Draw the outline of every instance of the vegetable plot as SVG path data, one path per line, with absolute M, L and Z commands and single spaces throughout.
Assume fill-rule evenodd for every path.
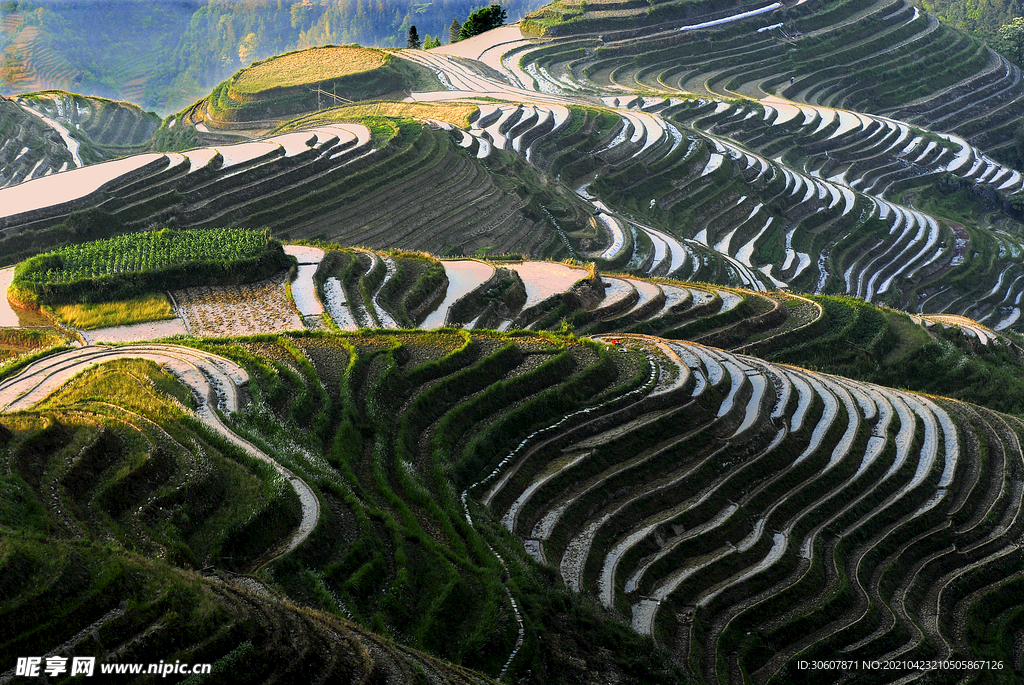
M 19 265 L 15 271 L 14 285 L 20 300 L 22 295 L 46 304 L 105 301 L 130 297 L 140 293 L 194 285 L 235 284 L 257 280 L 285 267 L 287 260 L 280 243 L 270 238 L 268 233 L 241 229 L 194 230 L 178 232 L 165 229 L 160 231 L 129 234 L 106 240 L 66 247 L 36 256 Z

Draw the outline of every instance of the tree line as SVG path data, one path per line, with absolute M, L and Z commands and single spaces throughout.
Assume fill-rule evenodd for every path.
M 455 43 L 503 25 L 507 18 L 507 10 L 499 4 L 493 4 L 471 13 L 466 21 L 460 24 L 457 18 L 453 18 L 452 22 L 449 27 L 449 43 Z M 430 49 L 441 45 L 440 37 L 427 34 L 421 44 L 416 26 L 409 27 L 406 47 L 412 49 Z

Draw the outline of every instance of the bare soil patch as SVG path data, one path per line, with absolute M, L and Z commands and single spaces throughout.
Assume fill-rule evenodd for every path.
M 204 286 L 177 291 L 173 293 L 180 315 L 191 334 L 203 337 L 220 337 L 239 336 L 300 330 L 304 328 L 302 321 L 287 299 L 284 286 L 286 274 L 282 273 L 263 281 L 237 286 L 213 287 Z

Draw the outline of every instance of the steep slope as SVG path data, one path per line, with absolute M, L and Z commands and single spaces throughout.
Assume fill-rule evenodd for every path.
M 142 112 L 137 106 L 75 95 L 59 91 L 47 91 L 15 99 L 0 98 L 0 187 L 5 187 L 105 160 L 139 152 L 147 149 L 160 122 L 156 115 Z
M 421 328 L 433 329 L 445 324 L 480 329 L 572 330 L 587 335 L 641 334 L 676 340 L 688 340 L 781 363 L 792 363 L 864 381 L 953 397 L 1015 414 L 1024 411 L 1024 386 L 1018 381 L 1024 357 L 1018 337 L 1003 335 L 970 319 L 944 315 L 910 316 L 902 312 L 880 308 L 852 298 L 756 292 L 698 283 L 599 273 L 550 262 L 441 260 L 447 284 L 425 273 L 418 280 L 385 267 L 389 260 L 403 262 L 403 257 L 329 248 L 307 285 L 296 280 L 292 291 L 314 287 L 332 323 L 344 331 L 363 326 L 398 327 L 408 308 L 429 301 Z
M 914 310 L 966 313 L 1001 327 L 1015 324 L 1016 293 L 995 303 L 988 299 L 1006 291 L 1001 274 L 1020 254 L 1011 235 L 1020 230 L 1013 198 L 1024 184 L 1020 172 L 997 162 L 959 136 L 935 133 L 888 118 L 817 106 L 803 106 L 776 98 L 731 103 L 691 97 L 604 96 L 602 104 L 641 111 L 618 113 L 619 121 L 600 111 L 548 118 L 536 106 L 550 109 L 553 103 L 584 103 L 593 96 L 579 72 L 597 75 L 634 68 L 626 55 L 641 52 L 645 60 L 655 58 L 635 36 L 617 48 L 589 49 L 599 38 L 556 40 L 539 43 L 503 39 L 480 45 L 475 54 L 501 74 L 410 52 L 409 56 L 444 73 L 451 93 L 412 95 L 422 101 L 468 96 L 473 91 L 534 104 L 497 110 L 491 119 L 480 119 L 481 134 L 519 152 L 590 199 L 611 246 L 587 256 L 622 259 L 615 264 L 643 270 L 653 265 L 688 278 L 709 264 L 723 264 L 696 277 L 755 287 L 789 285 L 796 289 L 854 294 Z M 717 29 L 727 37 L 734 31 L 734 59 L 750 65 L 745 57 L 752 18 Z M 692 54 L 700 53 L 694 75 L 701 74 L 702 44 L 674 31 L 661 40 L 681 43 Z M 678 67 L 688 59 L 669 48 L 663 64 Z M 502 132 L 513 126 L 526 144 L 520 148 Z M 861 15 L 854 14 L 845 25 L 860 26 Z M 617 55 L 598 62 L 597 57 L 606 49 Z M 698 252 L 687 271 L 687 252 Z
M 679 681 L 683 676 L 641 640 L 552 588 L 558 577 L 572 593 L 592 597 L 640 633 L 652 636 L 703 682 L 786 679 L 814 681 L 796 662 L 840 653 L 859 660 L 962 660 L 982 652 L 1015 673 L 1013 646 L 1001 626 L 992 641 L 978 642 L 978 617 L 1012 613 L 1024 492 L 1002 485 L 1024 468 L 1018 420 L 980 408 L 770 363 L 689 342 L 619 334 L 611 347 L 569 336 L 449 332 L 311 333 L 214 342 L 209 347 L 246 368 L 250 405 L 229 415 L 231 428 L 278 459 L 312 488 L 321 504 L 320 521 L 306 542 L 269 565 L 271 579 L 291 597 L 487 673 L 547 683 L 582 667 L 637 681 Z M 53 447 L 78 441 L 66 418 L 30 435 L 34 413 L 4 417 L 8 455 L 22 476 L 30 449 L 78 469 L 111 450 Z M 180 591 L 212 593 L 231 632 L 262 640 L 262 627 L 305 617 L 215 582 L 193 583 Z M 154 367 L 100 367 L 52 399 L 42 412 L 60 413 L 70 401 L 82 419 L 90 412 L 91 383 L 150 382 L 181 395 Z M 9 506 L 7 526 L 37 526 L 54 516 L 60 530 L 89 530 L 89 518 L 70 505 Z M 139 624 L 133 610 L 91 603 L 76 620 Z M 291 629 L 301 668 L 311 667 L 319 632 L 308 624 Z M 65 595 L 92 586 L 90 567 L 111 569 L 79 545 L 77 583 L 63 583 Z M 56 561 L 21 543 L 6 558 L 25 567 Z M 152 503 L 138 513 L 138 531 L 156 527 L 148 518 L 168 507 Z M 100 493 L 116 468 L 91 467 Z M 65 465 L 31 481 L 44 491 Z M 884 678 L 921 675 L 912 664 Z M 109 428 L 94 440 L 128 440 Z M 151 408 L 159 393 L 134 394 Z M 78 498 L 95 508 L 111 497 Z M 121 562 L 121 573 L 136 573 L 132 558 Z M 173 436 L 181 419 L 160 423 Z M 151 433 L 150 423 L 121 417 Z M 64 477 L 65 490 L 85 481 Z M 149 637 L 136 649 L 161 646 Z M 238 374 L 219 390 L 231 392 Z M 187 626 L 194 613 L 176 615 Z M 254 624 L 245 611 L 263 614 Z
M 585 205 L 563 189 L 536 178 L 528 166 L 511 156 L 486 164 L 466 156 L 440 124 L 407 120 L 363 117 L 376 133 L 362 124 L 327 124 L 270 138 L 264 141 L 193 150 L 185 153 L 147 154 L 72 172 L 75 177 L 44 179 L 51 191 L 16 195 L 3 213 L 4 257 L 12 262 L 32 248 L 24 245 L 42 234 L 79 241 L 114 231 L 160 225 L 191 227 L 240 224 L 269 226 L 275 233 L 292 238 L 311 237 L 371 245 L 470 253 L 476 250 L 561 256 L 567 249 L 549 227 L 555 219 L 570 227 L 586 224 Z M 96 218 L 93 232 L 73 230 L 83 211 Z
M 232 400 L 218 424 L 251 454 L 215 463 L 252 472 L 211 516 L 232 519 L 232 504 L 263 496 L 251 508 L 277 525 L 259 538 L 237 535 L 247 522 L 189 537 L 186 489 L 200 476 L 177 465 L 206 455 L 206 434 L 174 402 L 163 432 L 185 435 L 171 484 L 136 472 L 172 462 L 126 451 L 132 467 L 90 476 L 122 494 L 138 481 L 157 491 L 116 510 L 109 494 L 72 507 L 61 495 L 61 473 L 83 455 L 75 441 L 106 435 L 89 416 L 108 366 L 60 392 L 74 403 L 32 411 L 79 412 L 85 427 L 72 432 L 62 415 L 10 414 L 0 419 L 11 472 L 28 484 L 5 510 L 10 531 L 43 530 L 58 541 L 107 529 L 126 568 L 131 548 L 172 564 L 254 571 L 246 586 L 278 592 L 312 610 L 261 602 L 262 621 L 225 599 L 213 627 L 267 646 L 265 627 L 289 626 L 296 669 L 261 660 L 260 680 L 295 680 L 304 668 L 372 673 L 372 666 L 319 648 L 325 630 L 354 635 L 340 617 L 397 642 L 511 682 L 822 682 L 801 660 L 896 663 L 889 672 L 846 672 L 851 682 L 1020 678 L 1021 423 L 1008 413 L 1024 411 L 1018 326 L 1024 281 L 1018 205 L 1024 176 L 997 158 L 1015 121 L 1020 73 L 997 55 L 903 3 L 850 1 L 746 8 L 670 3 L 555 7 L 573 35 L 530 41 L 511 28 L 442 51 L 399 51 L 391 57 L 431 71 L 444 89 L 409 93 L 406 102 L 358 103 L 302 114 L 262 139 L 229 145 L 228 137 L 271 125 L 251 112 L 236 123 L 212 116 L 209 99 L 165 123 L 208 147 L 130 157 L 5 189 L 1 250 L 12 262 L 47 243 L 157 226 L 259 225 L 315 244 L 289 247 L 296 273 L 246 287 L 175 290 L 176 332 L 192 335 L 185 365 L 161 363 L 198 392 L 196 419 L 213 418 L 210 401 Z M 18 410 L 67 380 L 50 366 L 80 355 L 138 356 L 136 348 L 86 348 L 65 354 L 12 361 L 1 389 Z M 499 257 L 492 262 L 340 247 L 328 241 Z M 67 334 L 117 343 L 154 337 L 154 331 L 129 327 Z M 230 100 L 272 105 L 278 82 L 247 91 L 236 83 Z M 831 63 L 848 59 L 859 82 L 843 77 Z M 133 367 L 165 388 L 175 387 L 152 368 Z M 885 302 L 917 313 L 913 316 L 838 294 Z M 116 610 L 97 604 L 78 628 Z M 964 659 L 986 660 L 988 672 L 962 666 Z M 37 635 L 30 613 L 18 640 Z M 89 578 L 114 572 L 98 559 Z M 213 354 L 218 370 L 192 360 Z
M 717 28 L 680 20 L 648 27 L 639 37 L 636 32 L 612 33 L 609 26 L 583 23 L 579 30 L 603 33 L 600 37 L 588 35 L 534 52 L 519 52 L 524 64 L 534 61 L 554 74 L 589 80 L 598 88 L 614 87 L 728 97 L 739 95 L 759 99 L 770 93 L 805 103 L 868 112 L 959 135 L 998 159 L 1014 164 L 1020 164 L 1012 145 L 1022 106 L 1021 69 L 976 40 L 939 23 L 937 19 L 903 2 L 862 0 L 829 4 L 799 3 L 794 7 L 765 6 L 766 12 L 745 19 L 743 13 L 731 11 L 728 22 Z M 576 25 L 569 21 L 561 33 Z
M 603 107 L 556 104 L 557 96 L 526 104 L 438 104 L 347 106 L 300 118 L 283 129 L 296 132 L 256 142 L 122 162 L 132 173 L 121 178 L 103 176 L 106 192 L 12 210 L 3 220 L 11 259 L 25 254 L 33 235 L 67 236 L 76 211 L 91 210 L 105 231 L 152 226 L 267 225 L 289 238 L 308 237 L 446 253 L 499 252 L 592 259 L 605 267 L 760 289 L 779 287 L 854 295 L 919 311 L 961 313 L 1000 328 L 1017 323 L 1022 281 L 1016 275 L 1023 257 L 1008 196 L 1024 184 L 1019 172 L 996 162 L 955 135 L 941 137 L 894 120 L 822 108 L 775 103 L 718 103 L 712 100 L 608 97 Z M 441 57 L 415 57 L 459 76 L 506 88 Z M 336 119 L 362 121 L 375 131 L 372 141 L 366 128 L 325 124 Z M 978 199 L 951 210 L 964 194 Z M 427 120 L 428 126 L 403 119 L 403 115 Z
M 204 422 L 218 421 L 205 403 L 215 401 L 223 410 L 235 410 L 234 379 L 216 374 L 245 372 L 220 358 L 171 346 L 151 346 L 126 352 L 101 352 L 77 367 L 93 367 L 32 410 L 3 417 L 0 449 L 7 467 L 0 517 L 0 573 L 6 587 L 0 612 L 7 627 L 0 648 L 7 664 L 24 655 L 95 656 L 101 665 L 120 662 L 212 664 L 213 676 L 240 682 L 416 682 L 419 676 L 442 682 L 488 682 L 485 678 L 390 644 L 340 618 L 302 609 L 272 595 L 262 583 L 226 572 L 265 563 L 300 519 L 299 503 L 287 481 L 231 441 L 203 428 L 187 406 L 196 406 Z M 47 360 L 34 372 L 47 378 L 13 405 L 10 382 L 0 388 L 6 412 L 36 403 L 56 376 L 62 382 L 75 371 L 68 355 Z M 158 369 L 153 359 L 172 369 L 193 387 L 185 388 Z M 97 368 L 94 362 L 104 358 L 118 360 Z M 206 568 L 204 575 L 185 569 Z
M 74 537 L 89 536 L 77 507 L 46 499 L 52 477 L 73 490 L 84 511 L 101 510 L 126 481 L 137 485 L 115 517 L 130 531 L 122 543 L 110 518 L 99 518 L 123 545 L 151 529 L 171 535 L 188 526 L 236 536 L 218 546 L 219 557 L 192 560 L 204 553 L 192 542 L 154 555 L 179 564 L 236 568 L 265 563 L 262 546 L 296 524 L 294 516 L 271 513 L 271 506 L 295 508 L 288 481 L 308 482 L 320 503 L 311 536 L 294 541 L 295 550 L 270 562 L 261 582 L 272 582 L 293 597 L 458 662 L 503 676 L 516 656 L 519 672 L 538 664 L 551 676 L 565 677 L 573 667 L 561 650 L 576 640 L 594 666 L 648 682 L 679 682 L 680 672 L 658 654 L 624 660 L 608 657 L 608 648 L 628 644 L 635 655 L 651 650 L 638 635 L 554 590 L 541 579 L 514 566 L 524 594 L 514 598 L 503 585 L 504 565 L 468 520 L 448 479 L 430 477 L 424 461 L 406 450 L 419 451 L 417 434 L 439 418 L 436 398 L 470 394 L 481 417 L 494 411 L 496 399 L 514 396 L 529 398 L 550 385 L 547 372 L 556 366 L 569 374 L 546 394 L 570 403 L 587 401 L 588 389 L 601 387 L 613 397 L 642 383 L 647 374 L 638 359 L 624 360 L 593 345 L 535 337 L 501 339 L 450 333 L 432 336 L 318 335 L 225 341 L 210 348 L 242 362 L 245 372 L 222 356 L 167 346 L 92 348 L 42 360 L 4 382 L 0 396 L 10 411 L 32 404 L 89 362 L 71 367 L 67 361 L 81 354 L 128 359 L 154 357 L 193 389 L 202 421 L 217 421 L 204 403 L 216 401 L 227 412 L 238 406 L 236 385 L 248 379 L 249 406 L 231 415 L 232 429 L 246 437 L 246 450 L 263 450 L 282 462 L 289 480 L 272 478 L 273 488 L 246 495 L 268 497 L 271 528 L 261 516 L 223 527 L 212 523 L 223 518 L 214 509 L 208 526 L 196 512 L 197 498 L 160 485 L 179 480 L 153 466 L 154 456 L 126 476 L 108 442 L 131 443 L 120 428 L 99 432 L 95 449 L 79 449 L 80 440 L 63 416 L 71 406 L 80 424 L 95 403 L 110 419 L 154 434 L 153 441 L 190 445 L 179 431 L 194 423 L 185 409 L 159 392 L 165 388 L 181 396 L 182 389 L 156 370 L 133 361 L 93 368 L 38 409 L 3 416 L 5 451 L 19 477 L 28 472 L 34 479 L 8 509 L 4 525 L 16 530 L 28 524 L 46 532 L 50 516 Z M 326 651 L 315 647 L 331 629 L 364 643 L 372 660 L 381 661 L 380 646 L 340 620 L 259 600 L 236 586 L 182 589 L 183 594 L 213 592 L 215 597 L 167 619 L 167 630 L 138 629 L 137 611 L 162 611 L 161 596 L 128 611 L 93 600 L 91 577 L 80 567 L 79 582 L 63 584 L 64 597 L 76 597 L 82 613 L 63 621 L 67 634 L 97 619 L 129 637 L 132 652 L 141 660 L 160 650 L 214 655 L 240 634 L 264 642 L 273 631 L 287 629 L 295 641 L 280 643 L 278 653 L 295 653 L 295 663 L 264 654 L 254 660 L 257 679 L 292 678 L 333 668 L 372 669 L 345 656 L 345 641 Z M 14 628 L 11 648 L 62 649 L 59 636 L 42 637 L 36 622 L 62 618 L 50 609 L 25 613 Z M 392 647 L 392 673 L 420 665 L 458 683 L 463 672 Z M 221 611 L 189 634 L 192 642 L 169 650 L 162 638 L 188 629 L 211 604 Z M 240 495 L 200 488 L 209 503 L 239 512 L 249 509 Z M 107 554 L 89 572 L 117 582 L 116 566 Z M 152 389 L 114 407 L 89 397 L 127 397 L 132 387 L 151 385 Z M 549 627 L 526 637 L 521 624 L 525 609 Z M 444 420 L 457 432 L 471 427 L 456 412 Z M 410 401 L 423 416 L 385 413 Z M 17 595 L 10 611 L 24 610 L 28 596 Z M 388 462 L 410 460 L 410 467 L 393 473 Z M 106 646 L 96 655 L 108 663 L 114 655 Z M 242 579 L 242 584 L 263 593 L 262 583 Z M 219 460 L 197 446 L 196 459 Z M 169 569 L 156 568 L 157 577 L 175 577 Z M 148 585 L 141 586 L 138 597 L 153 597 Z M 391 442 L 398 424 L 404 426 L 398 443 Z M 28 458 L 47 454 L 50 466 Z M 565 394 L 573 387 L 581 393 L 576 400 Z M 67 475 L 69 467 L 92 476 Z M 558 616 L 569 605 L 573 615 Z
M 288 237 L 311 237 L 445 253 L 504 252 L 594 260 L 603 267 L 749 287 L 852 295 L 914 311 L 965 315 L 1001 329 L 1020 324 L 1019 198 L 1024 176 L 994 158 L 1013 147 L 1020 70 L 904 3 L 850 1 L 827 7 L 812 3 L 730 14 L 693 25 L 677 17 L 625 30 L 530 42 L 510 28 L 435 52 L 408 50 L 389 55 L 349 47 L 306 51 L 259 63 L 219 86 L 215 93 L 164 124 L 157 138 L 192 143 L 205 137 L 215 144 L 271 127 L 274 116 L 304 108 L 336 98 L 321 80 L 351 67 L 357 81 L 402 63 L 410 86 L 448 90 L 410 93 L 416 112 L 396 104 L 335 107 L 296 119 L 278 130 L 295 131 L 343 120 L 363 122 L 374 130 L 374 153 L 354 157 L 275 155 L 271 146 L 242 145 L 248 164 L 224 167 L 211 182 L 178 163 L 154 161 L 146 180 L 132 184 L 132 198 L 87 198 L 5 219 L 7 252 L 17 259 L 43 240 L 165 224 L 184 226 L 267 224 Z M 647 11 L 625 5 L 561 24 L 558 32 L 583 31 L 601 17 L 636 23 Z M 403 113 L 448 130 L 460 150 L 395 118 Z M 737 103 L 682 95 L 682 90 L 748 95 Z M 676 92 L 678 97 L 597 94 L 625 88 Z M 657 11 L 722 13 L 713 7 L 662 3 Z M 302 66 L 302 85 L 287 79 L 276 65 L 291 60 Z M 925 70 L 919 56 L 939 50 L 947 69 Z M 849 61 L 861 71 L 856 87 L 831 64 Z M 376 55 L 377 69 L 358 68 L 355 54 Z M 765 92 L 764 88 L 814 104 L 803 105 Z M 347 54 L 331 68 L 320 57 Z M 85 209 L 101 212 L 86 220 L 72 215 Z M 777 26 L 754 28 L 774 18 L 786 19 Z M 866 115 L 848 107 L 890 112 Z M 937 48 L 950 40 L 964 50 Z M 478 103 L 481 95 L 504 102 Z
M 18 102 L 75 132 L 75 138 L 80 139 L 82 146 L 81 153 L 86 164 L 122 156 L 147 149 L 155 131 L 160 124 L 159 116 L 126 102 L 117 102 L 95 97 L 86 97 L 62 91 L 41 91 L 18 98 Z
M 4 540 L 0 568 L 9 590 L 0 612 L 10 630 L 0 648 L 8 664 L 25 654 L 69 655 L 96 658 L 95 678 L 115 677 L 123 682 L 152 682 L 153 676 L 101 676 L 103 665 L 142 664 L 144 674 L 151 664 L 189 670 L 166 671 L 180 682 L 203 680 L 201 669 L 189 680 L 180 676 L 209 666 L 205 680 L 253 683 L 436 683 L 483 684 L 495 681 L 386 640 L 337 616 L 302 608 L 273 595 L 251 580 L 247 583 L 229 575 L 189 572 L 95 543 L 73 543 L 9 538 Z M 14 668 L 0 675 L 5 681 L 14 676 Z M 77 602 L 69 611 L 68 600 Z

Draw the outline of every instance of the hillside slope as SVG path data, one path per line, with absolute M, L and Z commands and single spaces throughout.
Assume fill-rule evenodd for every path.
M 18 581 L 5 649 L 61 649 L 94 622 L 100 637 L 82 645 L 105 662 L 127 655 L 254 664 L 254 682 L 321 679 L 540 683 L 823 682 L 803 661 L 844 659 L 897 666 L 828 674 L 852 682 L 1012 682 L 1024 678 L 1020 634 L 1024 376 L 1023 175 L 1012 158 L 1021 104 L 1021 71 L 985 46 L 900 0 L 735 4 L 611 1 L 552 5 L 521 28 L 510 26 L 434 51 L 333 48 L 294 52 L 238 72 L 211 93 L 160 123 L 149 150 L 0 188 L 0 260 L 10 264 L 58 245 L 156 228 L 264 227 L 281 239 L 292 266 L 258 282 L 221 286 L 172 285 L 173 320 L 77 331 L 1 307 L 0 453 L 9 475 L 0 497 L 0 578 Z M 105 110 L 129 139 L 153 119 L 110 102 L 58 93 L 32 98 L 84 124 Z M 407 79 L 384 100 L 339 101 L 383 94 L 365 83 L 391 68 Z M 103 600 L 119 582 L 137 592 L 124 608 Z M 36 160 L 58 159 L 69 139 L 51 136 Z M 103 273 L 141 268 L 113 249 Z M 56 623 L 62 642 L 47 645 L 42 628 Z
M 315 46 L 347 44 L 400 47 L 405 45 L 409 26 L 416 25 L 422 40 L 427 34 L 447 39 L 452 19 L 462 22 L 479 6 L 463 0 L 423 3 L 395 0 L 361 4 L 327 0 L 282 3 L 277 0 L 199 0 L 171 1 L 127 0 L 115 3 L 71 3 L 60 0 L 19 0 L 0 7 L 0 94 L 7 95 L 50 89 L 60 89 L 137 103 L 147 110 L 174 111 L 198 99 L 239 68 L 280 53 Z M 512 0 L 503 4 L 513 21 L 541 5 L 539 0 Z
M 445 331 L 311 332 L 194 343 L 203 351 L 157 346 L 109 348 L 102 355 L 126 360 L 154 354 L 196 360 L 214 380 L 231 428 L 311 486 L 319 505 L 309 537 L 255 575 L 295 600 L 492 675 L 540 683 L 583 675 L 583 682 L 680 682 L 684 674 L 612 616 L 654 640 L 700 681 L 806 679 L 796 659 L 841 650 L 863 660 L 992 658 L 1015 674 L 1016 573 L 1022 492 L 1002 486 L 1023 468 L 1019 420 L 978 407 L 811 372 L 689 342 L 626 334 L 604 336 L 611 346 L 556 334 Z M 247 566 L 236 548 L 254 559 L 277 534 L 249 518 L 244 525 L 208 525 L 224 515 L 174 491 L 195 487 L 174 477 L 171 464 L 187 456 L 188 393 L 153 366 L 123 361 L 93 369 L 34 410 L 0 417 L 17 496 L 5 510 L 4 527 L 75 538 L 103 530 L 124 546 L 181 565 L 202 564 L 203 549 L 220 550 L 214 566 Z M 272 676 L 287 680 L 308 668 L 374 669 L 315 647 L 325 626 L 362 643 L 376 662 L 375 639 L 331 619 L 259 598 L 228 580 L 197 580 L 150 561 L 98 559 L 80 542 L 72 554 L 76 582 L 62 581 L 64 596 L 107 597 L 88 588 L 133 577 L 140 601 L 128 610 L 90 600 L 63 630 L 98 620 L 103 630 L 130 635 L 149 624 L 137 612 L 161 613 L 168 632 L 144 631 L 126 653 L 142 659 L 168 648 L 157 637 L 189 629 L 204 606 L 218 605 L 221 637 L 180 653 L 189 660 L 232 665 L 239 638 L 261 645 L 268 626 L 290 621 L 294 668 Z M 667 282 L 662 290 L 687 288 L 694 323 L 722 341 L 731 333 L 698 293 L 708 292 L 779 350 L 807 335 L 749 311 L 738 294 Z M 0 384 L 0 400 L 11 410 L 27 406 L 67 379 L 69 355 L 96 354 L 88 348 L 40 361 Z M 26 542 L 11 544 L 5 563 L 27 582 L 56 562 L 55 541 L 45 555 Z M 222 470 L 245 467 L 247 459 L 220 460 L 206 448 L 201 478 L 249 493 L 242 480 L 225 478 Z M 263 511 L 281 530 L 296 525 L 273 508 L 295 506 L 278 482 Z M 111 461 L 149 440 L 149 458 L 127 474 Z M 30 648 L 33 618 L 18 594 L 19 636 L 10 649 Z M 177 362 L 164 366 L 189 384 L 213 384 Z M 252 665 L 268 679 L 282 663 L 265 652 Z M 425 658 L 403 650 L 391 661 L 441 669 Z M 198 595 L 188 611 L 165 614 L 164 602 Z M 147 577 L 176 589 L 152 605 Z M 238 540 L 202 547 L 213 531 L 224 531 Z M 247 379 L 248 406 L 235 405 L 235 386 Z M 109 662 L 111 651 L 91 644 L 75 647 Z M 234 511 L 245 511 L 237 495 L 214 500 Z M 604 616 L 578 599 L 587 596 L 612 612 Z M 59 502 L 40 498 L 54 487 L 64 494 Z M 31 600 L 43 608 L 55 589 Z M 523 272 L 528 292 L 542 284 Z M 912 665 L 886 677 L 916 675 Z M 615 310 L 617 298 L 590 311 Z M 465 672 L 439 670 L 446 682 Z M 48 455 L 46 468 L 29 455 Z M 243 532 L 263 530 L 262 542 Z M 840 326 L 839 339 L 857 339 Z
M 257 144 L 219 145 L 227 137 L 273 125 L 247 103 L 230 110 L 236 122 L 217 117 L 216 96 L 165 122 L 159 134 L 178 131 L 209 140 L 214 147 L 159 159 L 136 158 L 131 175 L 110 183 L 103 195 L 82 195 L 73 201 L 9 211 L 3 219 L 6 249 L 13 262 L 46 236 L 52 240 L 83 239 L 69 228 L 77 212 L 90 211 L 100 233 L 152 226 L 266 225 L 288 238 L 308 237 L 453 254 L 490 251 L 597 261 L 602 267 L 750 287 L 853 295 L 913 311 L 963 314 L 999 329 L 1019 325 L 1022 263 L 1018 204 L 1024 177 L 965 138 L 887 117 L 820 105 L 804 105 L 775 96 L 731 102 L 685 96 L 592 95 L 567 71 L 576 39 L 536 45 L 503 28 L 493 48 L 482 42 L 477 53 L 485 63 L 420 51 L 401 51 L 392 57 L 436 72 L 449 91 L 413 92 L 407 104 L 344 105 L 301 116 L 278 129 L 289 133 Z M 595 75 L 634 69 L 634 62 L 613 55 L 587 68 Z M 338 121 L 368 126 L 353 146 L 330 136 Z M 984 114 L 998 130 L 1012 123 L 1007 112 Z M 480 103 L 479 95 L 505 101 Z
M 299 608 L 268 591 L 263 584 L 228 572 L 258 567 L 299 520 L 299 502 L 283 479 L 230 441 L 203 427 L 192 409 L 208 424 L 215 421 L 202 405 L 198 387 L 187 388 L 160 371 L 155 362 L 131 358 L 88 371 L 33 410 L 2 419 L 0 446 L 7 468 L 0 526 L 0 575 L 6 582 L 0 613 L 7 627 L 0 648 L 7 664 L 26 654 L 95 655 L 100 664 L 116 662 L 211 664 L 213 677 L 240 682 L 416 682 L 419 676 L 446 683 L 484 683 L 488 679 L 384 641 L 341 618 Z M 188 363 L 214 367 L 225 361 L 165 346 L 152 346 L 132 357 L 147 357 L 181 371 Z M 6 410 L 11 412 L 9 383 L 0 392 Z

